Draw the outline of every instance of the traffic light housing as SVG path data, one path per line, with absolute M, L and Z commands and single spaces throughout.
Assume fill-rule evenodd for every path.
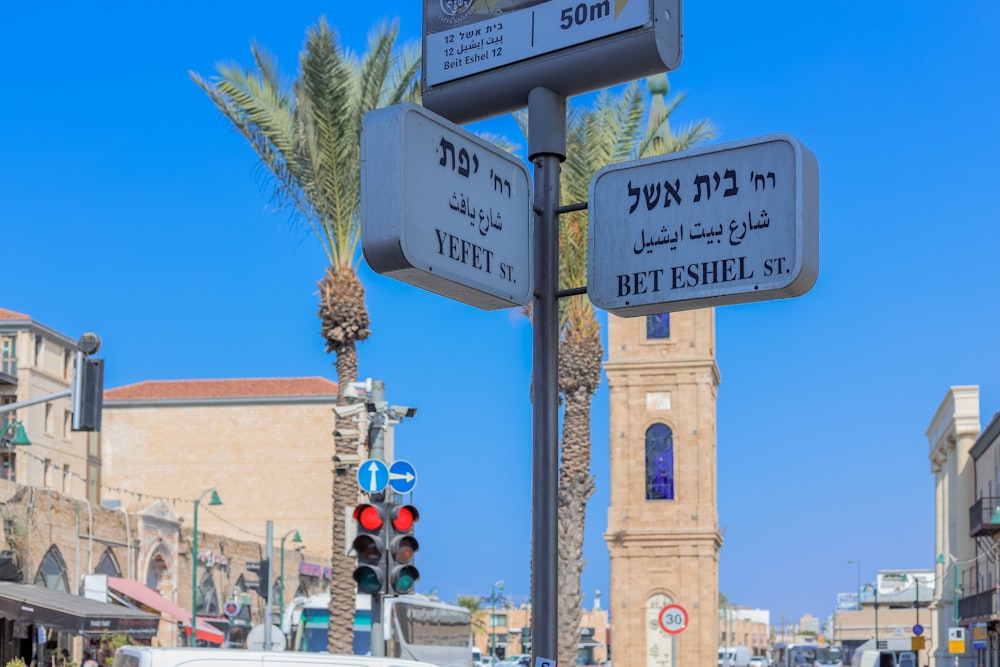
M 363 503 L 356 506 L 353 515 L 357 533 L 352 545 L 356 553 L 357 565 L 352 576 L 357 584 L 359 593 L 378 594 L 384 592 L 385 580 L 385 542 L 386 506 L 382 503 Z
M 92 358 L 78 354 L 79 363 L 73 380 L 72 390 L 73 396 L 72 400 L 73 406 L 72 431 L 100 431 L 103 402 L 104 359 Z
M 419 541 L 413 536 L 415 522 L 419 520 L 419 513 L 413 505 L 390 505 L 388 516 L 389 547 L 388 574 L 390 593 L 401 594 L 413 593 L 415 583 L 419 578 L 419 572 L 413 563 L 415 554 L 419 549 Z
M 267 559 L 259 561 L 247 561 L 247 571 L 257 574 L 258 580 L 254 582 L 247 582 L 247 588 L 255 591 L 263 598 L 267 598 L 268 594 L 268 587 L 270 563 Z

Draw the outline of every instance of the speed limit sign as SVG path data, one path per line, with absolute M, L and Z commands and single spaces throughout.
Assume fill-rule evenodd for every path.
M 681 606 L 676 604 L 671 604 L 662 608 L 659 614 L 659 625 L 664 632 L 674 635 L 678 634 L 685 630 L 688 624 L 689 619 L 687 611 Z

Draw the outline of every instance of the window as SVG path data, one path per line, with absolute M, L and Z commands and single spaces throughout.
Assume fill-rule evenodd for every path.
M 674 500 L 674 456 L 672 430 L 664 424 L 658 423 L 649 427 L 646 432 L 645 456 L 646 466 L 646 500 Z
M 116 577 L 121 577 L 121 571 L 116 559 L 110 548 L 104 551 L 95 570 L 95 574 L 101 574 Z
M 63 439 L 69 440 L 71 438 L 72 418 L 72 413 L 68 410 L 64 410 L 63 414 L 62 435 Z
M 63 466 L 61 488 L 61 493 L 68 493 L 68 482 L 70 474 L 70 468 L 69 464 L 64 464 Z
M 63 348 L 63 375 L 64 379 L 69 380 L 71 379 L 74 362 L 74 356 L 73 351 L 67 348 Z
M 45 340 L 42 336 L 36 334 L 34 341 L 34 366 L 37 368 L 41 368 L 43 361 L 43 356 Z
M 48 551 L 44 557 L 34 580 L 33 584 L 64 592 L 70 592 L 66 570 L 64 561 L 57 547 L 53 545 Z
M 670 335 L 670 312 L 657 314 L 648 315 L 646 319 L 646 339 L 669 339 Z
M 218 616 L 221 612 L 221 608 L 218 595 L 211 572 L 207 572 L 203 577 L 199 586 L 197 595 L 198 611 L 198 615 L 211 616 Z
M 45 403 L 45 430 L 46 434 L 52 434 L 54 431 L 54 414 L 53 407 L 51 403 Z

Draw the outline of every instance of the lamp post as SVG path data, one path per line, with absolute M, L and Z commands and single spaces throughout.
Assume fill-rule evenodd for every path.
M 198 532 L 198 509 L 200 502 L 207 494 L 211 493 L 209 504 L 215 506 L 223 504 L 215 488 L 212 487 L 205 490 L 194 500 L 193 521 L 192 560 L 192 601 L 191 624 L 191 632 L 189 642 L 189 646 L 196 647 L 197 594 Z
M 874 596 L 874 612 L 875 634 L 876 647 L 877 647 L 879 639 L 878 608 L 879 608 L 877 583 L 877 579 L 875 584 L 866 584 L 864 588 L 871 588 Z
M 289 536 L 293 535 L 292 543 L 301 543 L 302 539 L 297 529 L 292 529 L 283 536 L 280 541 L 280 552 L 279 569 L 280 573 L 279 596 L 279 609 L 283 614 L 284 610 L 284 573 L 285 541 Z
M 498 600 L 502 599 L 502 592 L 504 589 L 504 580 L 499 580 L 492 585 L 490 600 L 491 604 L 490 629 L 490 656 L 496 656 L 496 646 L 495 629 L 496 625 L 495 612 L 495 607 Z
M 849 560 L 848 563 L 857 565 L 857 609 L 861 610 L 862 607 L 861 602 L 861 593 L 862 589 L 861 578 L 861 562 L 859 558 L 855 560 Z

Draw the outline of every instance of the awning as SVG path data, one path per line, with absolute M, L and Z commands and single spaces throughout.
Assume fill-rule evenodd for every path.
M 186 635 L 190 636 L 190 629 L 191 613 L 143 584 L 141 582 L 108 576 L 108 587 L 146 607 L 184 624 Z M 199 618 L 197 622 L 197 638 L 217 644 L 222 644 L 224 640 L 224 634 L 213 626 Z
M 149 638 L 156 636 L 160 620 L 156 615 L 114 604 L 96 601 L 39 586 L 0 581 L 0 617 L 55 628 L 62 631 L 78 633 L 85 636 L 98 637 L 105 632 L 124 633 L 134 637 Z

